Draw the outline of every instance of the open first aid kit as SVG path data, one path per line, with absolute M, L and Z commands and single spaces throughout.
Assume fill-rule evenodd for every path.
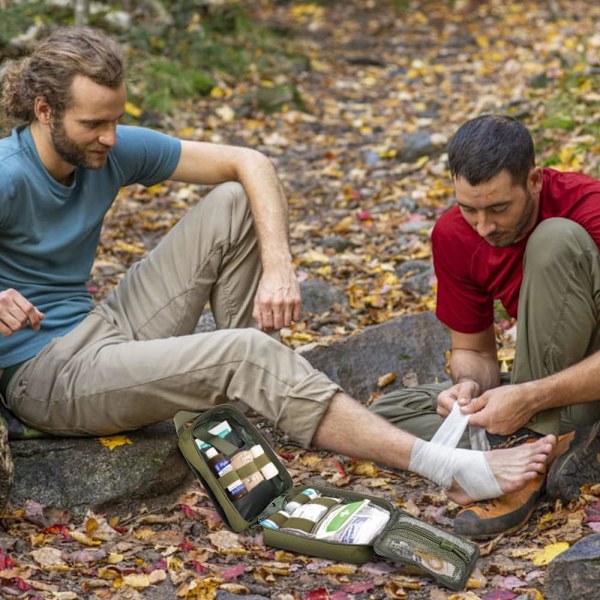
M 225 404 L 201 413 L 179 412 L 174 419 L 182 454 L 206 491 L 225 523 L 236 532 L 262 527 L 264 542 L 270 546 L 336 561 L 360 564 L 373 558 L 374 554 L 404 564 L 415 566 L 429 574 L 440 584 L 456 591 L 463 588 L 479 556 L 479 545 L 411 516 L 384 499 L 347 490 L 317 486 L 294 486 L 289 474 L 265 439 L 240 410 L 232 405 Z

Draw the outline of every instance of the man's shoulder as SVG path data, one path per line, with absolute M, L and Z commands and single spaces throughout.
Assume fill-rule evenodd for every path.
M 23 139 L 23 135 L 18 130 L 14 130 L 9 136 L 0 139 L 0 180 L 2 180 L 2 185 L 6 186 L 7 180 L 16 181 L 23 177 L 27 178 L 31 172 L 31 155 L 28 151 L 27 145 Z
M 120 170 L 122 178 L 122 185 L 128 185 L 132 183 L 140 183 L 147 186 L 163 181 L 169 177 L 175 169 L 180 156 L 181 148 L 181 141 L 176 137 L 148 128 L 138 126 L 118 125 L 117 130 L 117 144 L 111 151 L 111 161 Z
M 590 200 L 596 207 L 600 192 L 600 181 L 583 173 L 575 172 L 565 172 L 550 168 L 546 168 L 542 170 L 544 176 L 540 199 L 543 213 L 551 214 L 556 211 L 563 211 L 578 206 L 583 202 Z
M 455 236 L 459 233 L 473 232 L 461 214 L 458 206 L 454 205 L 443 213 L 437 220 L 433 229 L 432 234 L 438 237 L 450 235 Z
M 9 160 L 25 151 L 26 145 L 24 138 L 25 137 L 22 129 L 16 128 L 8 135 L 6 137 L 0 138 L 0 161 L 4 161 Z
M 128 125 L 117 125 L 117 136 L 119 140 L 155 140 L 159 139 L 168 140 L 175 140 L 178 139 L 166 133 L 153 129 L 142 126 Z
M 544 177 L 544 181 L 545 187 L 560 187 L 578 185 L 597 187 L 600 189 L 600 180 L 592 177 L 584 173 L 568 171 L 561 171 L 547 167 L 542 169 Z
M 122 158 L 130 157 L 133 153 L 140 158 L 144 156 L 153 156 L 158 153 L 166 152 L 168 153 L 179 148 L 181 142 L 178 138 L 160 131 L 140 126 L 122 125 L 117 126 L 117 143 L 113 151 Z

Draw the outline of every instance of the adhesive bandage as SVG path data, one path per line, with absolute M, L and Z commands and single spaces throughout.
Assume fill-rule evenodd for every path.
M 409 465 L 409 469 L 430 479 L 445 488 L 450 488 L 454 479 L 473 500 L 480 500 L 501 496 L 503 492 L 493 474 L 482 451 L 458 449 L 456 446 L 468 424 L 468 415 L 463 415 L 458 404 L 455 404 L 453 410 L 449 416 L 443 423 L 430 442 L 419 439 L 415 441 Z

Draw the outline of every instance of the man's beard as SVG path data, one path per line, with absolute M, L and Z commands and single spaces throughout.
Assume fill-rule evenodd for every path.
M 526 202 L 521 216 L 515 228 L 515 232 L 511 240 L 508 245 L 513 244 L 521 240 L 526 235 L 533 225 L 532 218 L 535 208 L 532 194 L 526 189 Z
M 106 163 L 106 157 L 90 154 L 91 149 L 86 146 L 78 144 L 73 140 L 67 134 L 62 120 L 56 120 L 52 122 L 50 130 L 52 143 L 54 150 L 64 161 L 73 166 L 94 169 L 102 168 Z M 109 149 L 106 147 L 92 149 L 97 151 L 104 151 Z
M 493 233 L 491 239 L 486 238 L 489 244 L 495 247 L 506 247 L 518 242 L 528 233 L 532 226 L 531 220 L 534 213 L 534 204 L 532 194 L 526 189 L 526 202 L 519 220 L 515 226 L 513 233 L 503 235 L 499 233 L 499 238 L 494 242 Z

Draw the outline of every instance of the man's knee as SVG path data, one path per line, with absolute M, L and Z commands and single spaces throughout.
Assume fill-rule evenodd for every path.
M 525 265 L 530 268 L 534 265 L 536 269 L 540 269 L 553 266 L 558 259 L 565 258 L 572 261 L 584 251 L 597 251 L 597 247 L 588 232 L 579 224 L 568 219 L 560 218 L 550 218 L 542 221 L 534 230 L 527 243 L 525 257 Z
M 243 355 L 243 356 L 256 361 L 271 361 L 278 357 L 285 355 L 294 355 L 295 353 L 286 346 L 266 333 L 257 329 L 251 327 L 231 330 L 232 343 Z
M 233 181 L 228 181 L 217 186 L 209 193 L 203 201 L 208 204 L 213 203 L 219 206 L 221 211 L 231 211 L 235 210 L 240 211 L 249 210 L 249 201 L 244 188 L 241 183 Z

